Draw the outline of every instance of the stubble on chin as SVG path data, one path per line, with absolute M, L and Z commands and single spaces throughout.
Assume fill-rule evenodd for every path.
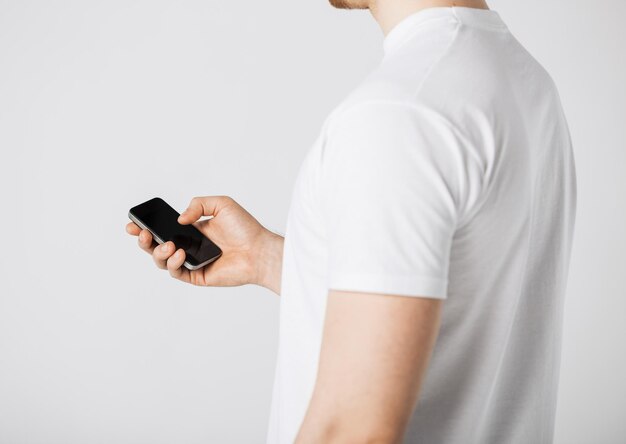
M 370 0 L 329 0 L 329 3 L 334 7 L 338 9 L 368 9 L 370 5 L 369 6 Z

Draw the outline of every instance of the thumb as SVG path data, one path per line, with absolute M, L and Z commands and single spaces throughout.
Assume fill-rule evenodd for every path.
M 216 216 L 220 209 L 224 204 L 226 199 L 230 199 L 226 196 L 205 196 L 203 197 L 194 197 L 191 201 L 188 207 L 178 218 L 178 222 L 181 224 L 190 224 L 196 221 L 203 216 Z

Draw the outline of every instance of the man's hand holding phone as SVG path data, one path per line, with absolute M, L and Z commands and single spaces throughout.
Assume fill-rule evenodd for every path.
M 188 207 L 178 218 L 178 223 L 182 225 L 192 224 L 205 236 L 219 246 L 223 254 L 216 260 L 197 270 L 189 270 L 184 266 L 186 253 L 184 249 L 178 247 L 170 240 L 158 245 L 150 231 L 142 228 L 134 222 L 129 222 L 126 226 L 126 231 L 130 234 L 138 237 L 139 247 L 152 256 L 157 268 L 168 270 L 171 276 L 187 283 L 200 286 L 238 286 L 248 284 L 260 285 L 280 294 L 280 284 L 282 261 L 283 237 L 266 229 L 248 212 L 229 196 L 193 197 Z M 213 216 L 209 219 L 199 220 L 203 216 Z

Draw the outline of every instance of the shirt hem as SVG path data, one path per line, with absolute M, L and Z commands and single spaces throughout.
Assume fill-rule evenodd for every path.
M 414 297 L 424 297 L 440 299 L 447 299 L 447 279 L 427 276 L 395 276 L 366 273 L 350 273 L 332 276 L 329 280 L 328 287 L 333 290 L 362 292 L 373 293 L 390 294 Z

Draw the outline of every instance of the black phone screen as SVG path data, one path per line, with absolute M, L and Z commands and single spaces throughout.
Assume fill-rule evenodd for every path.
M 153 235 L 159 237 L 163 242 L 172 241 L 177 249 L 181 248 L 185 250 L 186 256 L 186 261 L 194 267 L 198 267 L 214 260 L 223 253 L 218 246 L 205 236 L 194 225 L 183 225 L 178 222 L 179 213 L 161 198 L 156 197 L 132 208 L 129 213 L 148 229 Z

